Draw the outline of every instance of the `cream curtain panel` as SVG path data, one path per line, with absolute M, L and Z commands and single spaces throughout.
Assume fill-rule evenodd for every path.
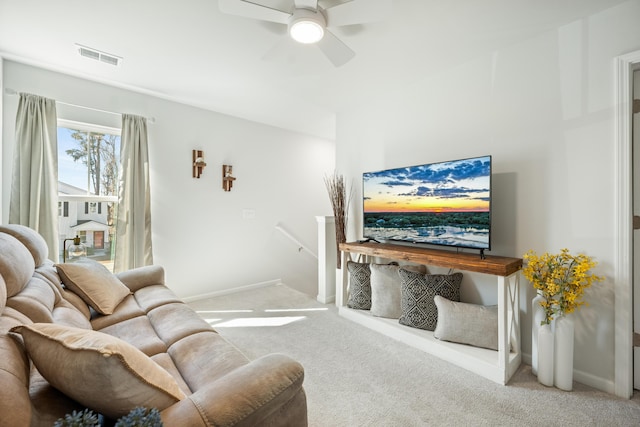
M 116 240 L 114 266 L 114 271 L 119 272 L 138 267 L 153 264 L 151 233 L 149 167 L 147 128 L 146 119 L 135 115 L 123 114 L 122 123 L 121 146 L 121 168 L 116 225 Z
M 49 248 L 49 257 L 54 263 L 59 261 L 58 218 L 58 177 L 56 104 L 53 100 L 30 94 L 20 93 L 16 120 L 15 143 L 10 201 L 9 222 L 30 227 L 43 236 Z

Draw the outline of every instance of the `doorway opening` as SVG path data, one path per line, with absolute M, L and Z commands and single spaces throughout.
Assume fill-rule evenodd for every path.
M 616 241 L 614 291 L 614 318 L 615 326 L 614 349 L 615 355 L 614 378 L 614 392 L 618 397 L 630 398 L 633 393 L 633 258 L 633 174 L 632 144 L 633 72 L 640 65 L 640 50 L 616 58 L 615 64 L 616 92 L 615 112 L 616 164 L 617 175 L 616 190 L 616 224 L 615 237 Z

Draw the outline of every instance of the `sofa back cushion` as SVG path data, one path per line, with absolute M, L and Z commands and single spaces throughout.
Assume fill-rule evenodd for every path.
M 35 267 L 34 259 L 29 251 L 19 240 L 12 236 L 4 233 L 0 233 L 0 274 L 3 278 L 5 283 L 7 298 L 14 296 L 24 288 L 33 275 Z
M 0 233 L 4 233 L 15 237 L 31 254 L 37 267 L 43 264 L 47 260 L 49 252 L 46 242 L 40 234 L 31 228 L 22 225 L 14 224 L 9 224 L 7 225 L 0 225 Z
M 48 251 L 43 239 L 38 233 L 24 226 L 9 225 L 0 227 L 0 276 L 2 280 L 0 287 L 0 316 L 4 315 L 2 307 L 9 307 L 23 314 L 32 322 L 51 322 L 55 321 L 62 324 L 84 328 L 92 328 L 89 321 L 90 315 L 88 307 L 78 297 L 63 289 L 58 275 L 52 262 L 46 258 Z

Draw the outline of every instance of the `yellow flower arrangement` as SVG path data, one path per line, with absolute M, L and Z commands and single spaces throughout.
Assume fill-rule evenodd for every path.
M 567 249 L 562 249 L 560 254 L 553 254 L 545 253 L 539 256 L 533 251 L 528 252 L 522 257 L 528 262 L 523 269 L 524 275 L 542 295 L 543 299 L 540 303 L 544 310 L 546 316 L 542 323 L 547 325 L 558 315 L 568 315 L 586 303 L 582 299 L 585 289 L 589 287 L 595 282 L 602 281 L 604 278 L 588 272 L 598 264 L 591 257 L 581 254 L 572 256 Z

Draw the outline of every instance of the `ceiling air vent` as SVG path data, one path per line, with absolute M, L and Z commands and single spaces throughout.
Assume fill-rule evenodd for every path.
M 76 45 L 79 54 L 84 57 L 99 61 L 111 65 L 116 66 L 120 65 L 122 58 L 114 55 L 110 54 L 91 48 L 77 44 Z

